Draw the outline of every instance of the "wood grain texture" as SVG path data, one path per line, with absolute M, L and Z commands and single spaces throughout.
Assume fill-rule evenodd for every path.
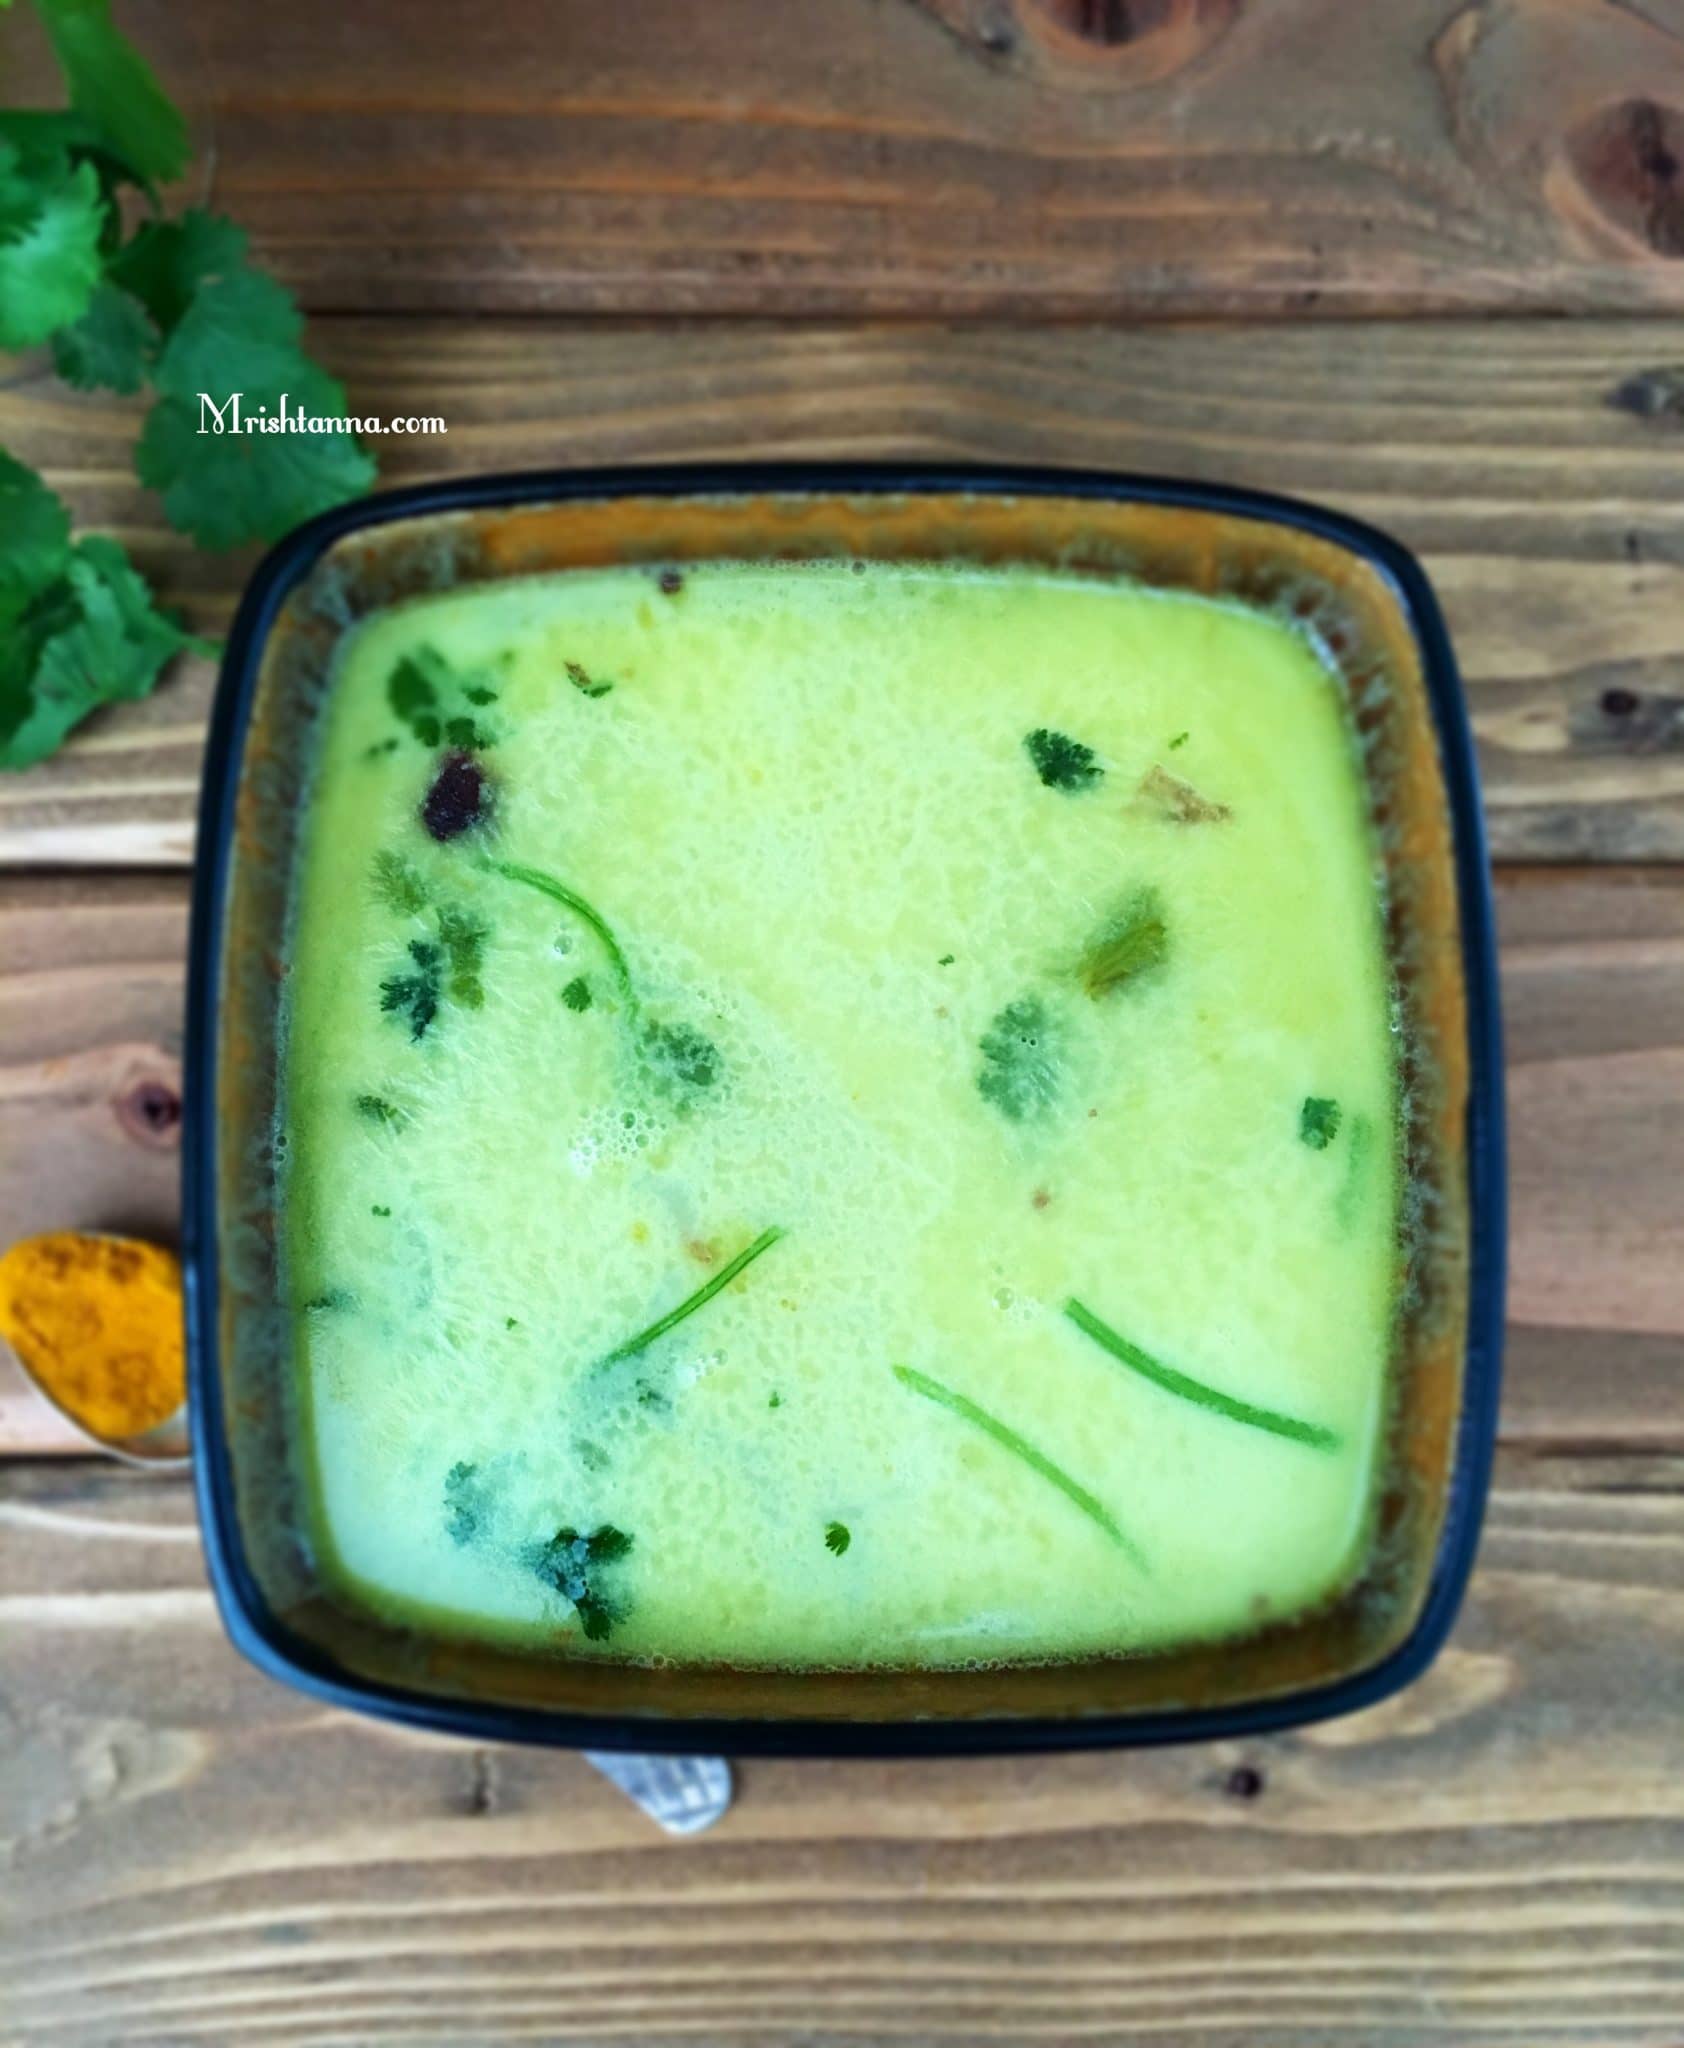
M 1423 1681 L 1367 1714 L 1295 1734 L 1168 1752 L 902 1764 L 742 1765 L 737 1806 L 714 1834 L 667 1843 L 578 1757 L 429 1739 L 326 1710 L 256 1676 L 224 1644 L 204 1585 L 187 1487 L 85 1463 L 0 1466 L 0 1620 L 8 1647 L 0 1760 L 0 1844 L 10 1905 L 0 1943 L 6 2038 L 21 2048 L 124 2048 L 124 2044 L 612 2043 L 801 2048 L 981 2041 L 1032 2048 L 1147 2041 L 1187 2048 L 1447 2048 L 1560 2041 L 1675 2048 L 1684 2011 L 1684 1790 L 1674 1706 L 1684 1689 L 1684 1460 L 1506 1453 L 1472 1592 L 1450 1648 Z
M 1684 858 L 1684 343 L 1676 326 L 1652 322 L 1327 325 L 1021 333 L 998 329 L 582 328 L 533 322 L 318 322 L 315 341 L 365 415 L 440 413 L 450 426 L 444 439 L 381 440 L 382 473 L 390 483 L 487 469 L 709 458 L 818 456 L 1087 464 L 1238 481 L 1324 500 L 1390 528 L 1422 554 L 1445 603 L 1470 686 L 1495 849 L 1511 859 Z M 190 663 L 150 701 L 95 719 L 60 758 L 22 777 L 0 777 L 0 863 L 185 864 L 211 671 Z M 85 520 L 115 531 L 200 628 L 219 631 L 253 557 L 211 558 L 169 531 L 129 470 L 135 411 L 125 400 L 77 397 L 54 383 L 41 360 L 21 360 L 0 393 L 0 440 L 43 467 Z
M 845 0 L 621 0 L 492 0 L 468 11 L 431 0 L 401 10 L 317 0 L 256 9 L 239 0 L 128 0 L 123 15 L 197 120 L 195 189 L 251 227 L 259 252 L 316 310 L 1106 316 L 1176 313 L 1464 309 L 1601 310 L 1684 306 L 1684 17 L 1670 0 Z M 18 64 L 29 64 L 35 38 L 16 15 L 0 31 Z
M 1684 870 L 1507 871 L 1498 890 L 1511 1092 L 1513 1234 L 1505 1440 L 1544 1452 L 1611 1445 L 1684 1451 L 1684 1020 Z M 0 884 L 0 1240 L 62 1225 L 134 1229 L 168 1239 L 174 1234 L 184 881 L 87 877 Z M 9 1358 L 0 1374 L 0 1452 L 70 1447 L 66 1435 L 22 1384 Z

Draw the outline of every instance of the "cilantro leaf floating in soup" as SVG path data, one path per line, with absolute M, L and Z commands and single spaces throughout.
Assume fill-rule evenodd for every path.
M 1323 1602 L 1351 1580 L 1370 1544 L 1399 1236 L 1398 1096 L 1371 828 L 1339 693 L 1308 638 L 1268 614 L 1115 581 L 1009 568 L 688 562 L 670 591 L 654 569 L 581 570 L 405 601 L 350 632 L 327 700 L 296 885 L 279 1170 L 311 1543 L 336 1598 L 400 1623 L 554 1656 L 812 1668 L 1040 1661 L 1222 1639 Z

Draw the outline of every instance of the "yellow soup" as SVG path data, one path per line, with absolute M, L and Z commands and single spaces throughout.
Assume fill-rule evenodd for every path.
M 1398 1089 L 1371 824 L 1338 689 L 1307 638 L 1260 611 L 1034 570 L 715 564 L 684 572 L 579 571 L 418 601 L 373 616 L 348 638 L 329 704 L 308 820 L 292 956 L 282 1129 L 286 1262 L 318 1558 L 342 1596 L 399 1622 L 570 1654 L 800 1667 L 933 1666 L 1127 1652 L 1243 1632 L 1324 1601 L 1352 1579 L 1370 1539 L 1396 1284 Z

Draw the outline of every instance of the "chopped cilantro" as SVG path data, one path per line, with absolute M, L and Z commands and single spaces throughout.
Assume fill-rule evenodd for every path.
M 640 1041 L 642 1054 L 652 1076 L 667 1092 L 679 1095 L 712 1087 L 720 1074 L 720 1054 L 712 1041 L 691 1026 L 647 1021 L 642 1028 Z
M 773 1392 L 770 1396 L 767 1405 L 769 1409 L 774 1410 L 778 1409 L 782 1405 L 781 1397 L 777 1392 Z
M 381 983 L 381 1008 L 383 1013 L 401 1014 L 408 1018 L 412 1040 L 420 1041 L 435 1018 L 440 1004 L 442 956 L 440 946 L 427 941 L 411 940 L 408 949 L 417 969 L 415 974 L 391 977 Z
M 956 955 L 950 953 L 939 957 L 937 965 L 943 966 L 954 964 Z
M 566 673 L 576 689 L 588 698 L 600 698 L 613 691 L 614 685 L 611 681 L 593 679 L 580 663 L 570 660 L 565 663 Z
M 1071 793 L 1090 787 L 1100 780 L 1104 773 L 1091 747 L 1062 733 L 1046 728 L 1039 728 L 1026 735 L 1023 743 L 1039 778 L 1046 787 Z
M 423 746 L 434 749 L 440 744 L 442 728 L 438 710 L 438 690 L 423 661 L 430 650 L 423 649 L 401 659 L 392 670 L 387 681 L 388 702 L 394 714 Z
M 997 1013 L 978 1043 L 982 1058 L 975 1082 L 981 1096 L 1013 1122 L 1046 1114 L 1058 1093 L 1062 1035 L 1041 998 L 1028 994 L 1009 1003 Z
M 505 1329 L 511 1331 L 519 1327 L 518 1319 L 512 1316 L 505 1317 Z
M 405 915 L 419 914 L 426 909 L 428 900 L 426 887 L 414 866 L 401 855 L 383 848 L 375 854 L 372 866 L 373 883 L 378 898 L 392 910 Z
M 444 745 L 470 753 L 493 745 L 492 733 L 471 715 L 454 708 L 459 699 L 478 706 L 496 701 L 496 692 L 463 676 L 433 647 L 423 644 L 399 659 L 387 678 L 387 699 L 392 712 L 422 746 L 431 749 Z
M 633 1547 L 633 1538 L 608 1523 L 585 1535 L 570 1527 L 560 1528 L 532 1557 L 532 1568 L 541 1579 L 573 1606 L 585 1636 L 592 1640 L 604 1640 L 625 1617 L 624 1602 L 603 1585 L 603 1572 L 623 1562 Z
M 451 1000 L 468 1008 L 481 1008 L 485 1002 L 481 974 L 484 946 L 489 933 L 485 924 L 471 913 L 450 905 L 443 905 L 438 912 L 439 937 L 448 966 L 448 992 Z
M 1091 940 L 1078 965 L 1078 976 L 1086 994 L 1095 999 L 1106 997 L 1164 964 L 1168 956 L 1168 934 L 1163 902 L 1154 888 L 1138 888 Z
M 1330 1448 L 1339 1442 L 1336 1433 L 1324 1427 L 1233 1397 L 1160 1361 L 1110 1327 L 1077 1300 L 1071 1297 L 1064 1303 L 1064 1314 L 1075 1326 L 1121 1364 L 1170 1393 L 1240 1423 L 1319 1449 Z
M 393 1212 L 389 1206 L 376 1204 L 371 1206 L 371 1214 L 379 1218 L 389 1218 Z
M 1184 730 L 1172 737 L 1168 742 L 1168 750 L 1174 751 L 1186 744 L 1190 737 L 1190 733 Z
M 825 1548 L 834 1556 L 841 1556 L 849 1549 L 851 1542 L 851 1534 L 847 1526 L 839 1521 L 831 1521 L 826 1526 L 824 1533 Z
M 663 1092 L 680 1100 L 713 1086 L 720 1075 L 721 1057 L 716 1044 L 691 1025 L 639 1018 L 641 1006 L 624 951 L 605 918 L 584 897 L 544 870 L 498 859 L 488 864 L 502 876 L 539 892 L 569 909 L 590 928 L 602 945 L 633 1027 L 637 1053 L 649 1077 Z
M 582 1013 L 591 1009 L 593 1002 L 593 993 L 587 976 L 579 975 L 568 982 L 561 991 L 561 999 L 568 1009 L 577 1013 Z
M 459 1546 L 465 1546 L 484 1536 L 491 1503 L 487 1483 L 478 1466 L 472 1462 L 458 1461 L 447 1472 L 444 1482 L 445 1524 L 450 1539 Z
M 1336 1099 L 1311 1097 L 1304 1098 L 1299 1117 L 1299 1135 L 1302 1142 L 1314 1150 L 1325 1150 L 1332 1144 L 1340 1129 L 1342 1112 Z

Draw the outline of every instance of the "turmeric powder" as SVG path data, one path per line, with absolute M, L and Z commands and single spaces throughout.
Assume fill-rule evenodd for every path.
M 185 1397 L 182 1287 L 178 1260 L 169 1252 L 140 1240 L 63 1231 L 22 1240 L 0 1258 L 0 1332 L 49 1398 L 96 1438 L 119 1442 L 152 1429 L 179 1411 Z

